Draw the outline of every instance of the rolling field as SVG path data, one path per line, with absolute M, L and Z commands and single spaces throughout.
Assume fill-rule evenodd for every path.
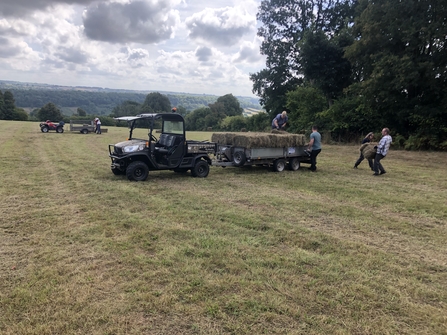
M 365 160 L 356 171 L 353 166 L 358 156 L 358 146 L 324 145 L 318 160 L 318 172 L 311 173 L 304 164 L 298 171 L 272 172 L 262 167 L 230 168 L 212 167 L 208 177 L 202 179 L 166 171 L 150 172 L 147 182 L 133 182 L 111 173 L 107 145 L 127 139 L 127 129 L 110 127 L 103 135 L 69 133 L 41 133 L 37 123 L 0 121 L 0 335 L 34 334 L 360 334 L 447 334 L 447 153 L 391 151 L 383 162 L 387 175 L 373 177 Z M 211 133 L 188 133 L 188 139 L 211 139 Z

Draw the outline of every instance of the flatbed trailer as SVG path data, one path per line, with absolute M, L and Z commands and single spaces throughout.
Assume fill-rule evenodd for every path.
M 226 145 L 221 145 L 217 144 L 216 147 L 215 157 L 212 161 L 212 165 L 225 167 L 230 166 L 238 167 L 255 165 L 258 166 L 267 166 L 272 167 L 275 172 L 281 172 L 288 166 L 290 170 L 295 171 L 299 169 L 302 163 L 310 163 L 310 153 L 306 150 L 307 146 L 299 146 L 276 148 L 267 147 L 259 148 L 252 148 L 238 147 Z
M 87 134 L 90 133 L 95 132 L 96 128 L 94 122 L 95 121 L 87 120 L 70 120 L 70 131 L 78 131 L 83 134 Z M 102 133 L 107 133 L 108 129 L 104 128 L 100 128 Z

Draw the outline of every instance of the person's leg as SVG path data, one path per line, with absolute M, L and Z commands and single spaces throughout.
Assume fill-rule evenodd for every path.
M 312 150 L 310 155 L 311 165 L 310 170 L 315 171 L 316 171 L 316 165 L 317 163 L 316 158 L 321 151 L 321 149 L 317 150 Z
M 354 166 L 354 168 L 357 168 L 364 159 L 364 157 L 362 153 L 360 153 L 360 156 L 356 162 Z
M 101 134 L 101 126 L 102 125 L 98 124 L 97 131 L 98 134 Z
M 372 171 L 374 171 L 373 160 L 372 159 L 368 159 L 369 167 L 370 167 Z
M 374 161 L 374 172 L 375 174 L 379 174 L 379 171 L 383 173 L 385 173 L 382 165 L 380 162 L 380 160 L 384 158 L 384 156 L 380 154 L 376 154 Z

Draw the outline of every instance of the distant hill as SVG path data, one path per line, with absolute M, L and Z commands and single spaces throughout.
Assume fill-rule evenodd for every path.
M 0 91 L 10 90 L 13 93 L 15 101 L 17 107 L 23 108 L 28 112 L 41 107 L 50 102 L 56 104 L 62 111 L 66 115 L 70 115 L 76 112 L 77 108 L 81 108 L 89 114 L 105 115 L 109 115 L 114 107 L 126 101 L 134 101 L 139 103 L 143 103 L 147 95 L 152 92 L 158 92 L 167 96 L 173 106 L 182 106 L 187 110 L 191 111 L 215 102 L 219 96 L 212 95 L 159 91 L 143 91 L 116 89 L 101 88 L 97 87 L 64 86 L 0 80 Z M 249 97 L 236 96 L 246 115 L 260 111 L 261 107 L 257 98 Z

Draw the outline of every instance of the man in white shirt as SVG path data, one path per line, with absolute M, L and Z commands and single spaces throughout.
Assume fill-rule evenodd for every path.
M 392 142 L 392 138 L 389 134 L 389 131 L 390 132 L 388 128 L 384 128 L 382 131 L 383 136 L 379 143 L 375 148 L 377 149 L 374 161 L 374 176 L 385 174 L 386 172 L 380 162 L 387 154 L 390 146 Z

